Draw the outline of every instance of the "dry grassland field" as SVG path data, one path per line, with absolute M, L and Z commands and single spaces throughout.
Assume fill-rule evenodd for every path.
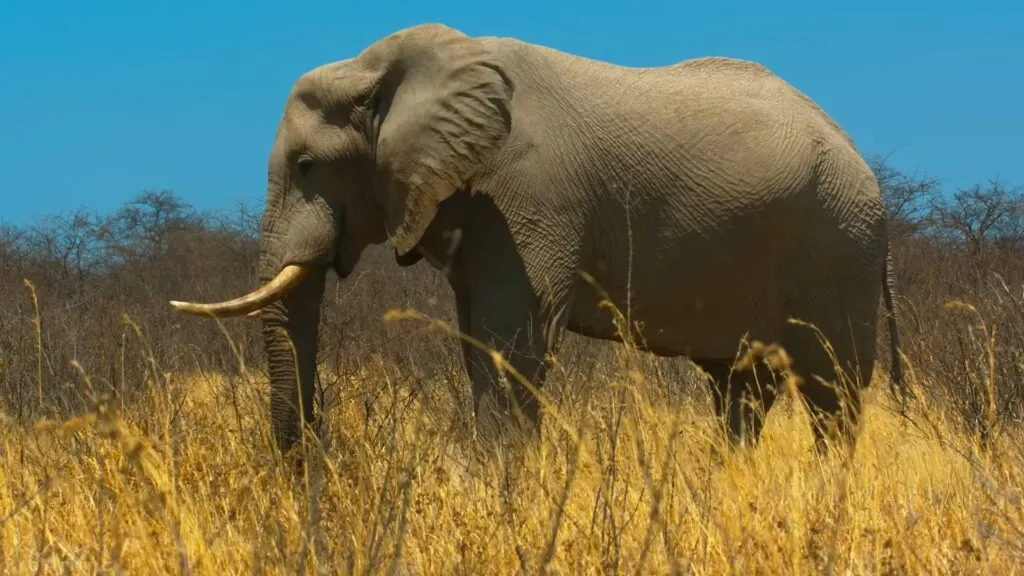
M 579 444 L 549 424 L 544 444 L 527 454 L 525 467 L 510 470 L 498 463 L 477 469 L 468 461 L 450 424 L 450 401 L 407 400 L 408 382 L 400 381 L 370 420 L 356 397 L 332 409 L 329 445 L 316 471 L 297 479 L 268 457 L 260 405 L 251 390 L 259 381 L 208 375 L 168 375 L 164 389 L 127 412 L 86 417 L 29 431 L 4 425 L 3 537 L 4 573 L 31 573 L 42 563 L 46 572 L 91 573 L 99 567 L 126 569 L 127 573 L 305 573 L 500 574 L 695 573 L 1014 573 L 1020 560 L 1022 515 L 1018 498 L 1024 470 L 1017 437 L 1004 437 L 995 457 L 980 455 L 969 438 L 951 432 L 943 421 L 908 427 L 877 401 L 871 403 L 861 444 L 852 459 L 814 456 L 802 417 L 789 411 L 774 415 L 763 446 L 754 453 L 722 454 L 705 407 L 691 401 L 652 402 L 645 382 L 630 377 L 628 368 L 600 379 L 616 399 L 579 401 L 563 408 Z M 352 388 L 387 378 L 385 368 L 369 366 Z M 236 388 L 238 407 L 224 411 L 222 400 Z
M 349 362 L 321 366 L 328 416 L 321 423 L 320 440 L 308 439 L 305 471 L 271 456 L 265 398 L 266 376 L 245 365 L 242 344 L 231 342 L 245 327 L 229 324 L 191 357 L 192 369 L 167 371 L 145 328 L 128 317 L 105 338 L 123 343 L 110 375 L 93 374 L 73 361 L 68 372 L 55 373 L 46 348 L 62 337 L 39 301 L 41 331 L 34 323 L 33 286 L 27 282 L 23 344 L 43 355 L 4 356 L 5 373 L 24 389 L 7 391 L 9 408 L 0 425 L 0 571 L 6 574 L 54 573 L 201 574 L 387 573 L 394 574 L 677 574 L 681 573 L 1008 574 L 1019 572 L 1024 553 L 1024 452 L 1018 423 L 994 421 L 999 403 L 993 383 L 999 334 L 969 309 L 959 317 L 965 373 L 947 375 L 926 348 L 910 346 L 922 363 L 908 362 L 909 380 L 917 397 L 901 417 L 882 370 L 867 394 L 861 437 L 854 453 L 816 453 L 803 411 L 793 401 L 777 403 L 758 448 L 727 451 L 697 372 L 661 362 L 624 347 L 600 348 L 581 339 L 567 346 L 550 387 L 551 402 L 541 444 L 478 460 L 468 449 L 467 393 L 454 350 L 429 321 L 384 322 L 379 311 L 364 309 L 363 323 L 395 328 L 381 342 L 402 338 L 406 349 L 423 348 L 421 357 L 390 358 L 375 344 L 348 347 Z M 965 421 L 948 380 L 978 377 L 982 423 Z M 162 341 L 169 361 L 176 361 L 170 340 Z M 80 353 L 92 357 L 105 353 L 97 345 Z M 445 307 L 430 296 L 424 306 Z

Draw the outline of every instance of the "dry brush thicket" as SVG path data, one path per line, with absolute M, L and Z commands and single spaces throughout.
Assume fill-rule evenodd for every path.
M 706 386 L 685 360 L 659 360 L 627 348 L 570 336 L 546 390 L 553 399 L 539 446 L 482 460 L 468 456 L 469 393 L 456 343 L 425 321 L 384 322 L 387 310 L 410 309 L 451 324 L 452 303 L 444 280 L 424 264 L 400 270 L 387 251 L 371 249 L 350 280 L 329 282 L 321 341 L 319 438 L 309 440 L 308 466 L 300 471 L 271 455 L 258 321 L 234 320 L 218 323 L 175 314 L 166 303 L 173 298 L 213 300 L 241 294 L 256 284 L 258 209 L 199 213 L 169 192 L 146 192 L 111 215 L 80 210 L 0 232 L 0 572 L 86 573 L 122 569 L 130 573 L 560 573 L 935 573 L 1008 573 L 1024 561 L 1024 434 L 1024 201 L 1020 192 L 997 181 L 942 195 L 937 181 L 903 174 L 878 159 L 873 163 L 891 209 L 905 371 L 915 397 L 901 415 L 882 368 L 870 389 L 858 450 L 817 454 L 798 405 L 783 402 L 770 418 L 759 448 L 729 453 L 711 416 Z

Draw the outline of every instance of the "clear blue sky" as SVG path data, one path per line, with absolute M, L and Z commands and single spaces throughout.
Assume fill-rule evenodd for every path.
M 0 13 L 0 220 L 22 224 L 41 215 L 79 207 L 109 211 L 144 189 L 171 188 L 200 208 L 229 206 L 236 200 L 263 198 L 267 158 L 285 96 L 297 75 L 318 64 L 351 56 L 380 36 L 411 24 L 437 20 L 475 35 L 507 35 L 626 65 L 660 65 L 699 55 L 724 55 L 759 60 L 821 103 L 851 134 L 863 152 L 888 154 L 899 169 L 940 177 L 948 189 L 998 176 L 1013 185 L 1024 182 L 1024 2 L 921 0 L 898 2 L 709 2 L 597 0 L 581 4 L 551 0 L 521 0 L 497 3 L 443 0 L 413 2 L 300 0 L 289 7 L 283 0 L 130 1 L 5 0 Z

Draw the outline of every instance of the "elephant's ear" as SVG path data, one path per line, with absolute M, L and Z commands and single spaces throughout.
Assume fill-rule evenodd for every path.
M 503 145 L 511 130 L 511 102 L 514 86 L 500 64 L 481 42 L 447 27 L 432 25 L 406 31 L 390 40 L 396 44 L 378 93 L 378 114 L 381 119 L 376 141 L 376 159 L 390 245 L 400 254 L 405 254 L 417 244 L 434 217 L 439 203 L 459 189 L 489 157 Z

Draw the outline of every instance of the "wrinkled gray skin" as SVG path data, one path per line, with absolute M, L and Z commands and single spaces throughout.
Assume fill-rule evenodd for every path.
M 729 371 L 743 336 L 783 345 L 793 358 L 814 415 L 837 413 L 838 396 L 816 380 L 836 381 L 835 368 L 811 329 L 786 323 L 791 316 L 815 324 L 830 341 L 840 362 L 863 382 L 870 381 L 876 355 L 876 311 L 882 288 L 891 313 L 891 281 L 885 211 L 874 175 L 840 127 L 806 97 L 760 65 L 730 58 L 700 58 L 660 68 L 628 68 L 574 56 L 507 38 L 473 38 L 441 25 L 422 25 L 391 34 L 353 58 L 321 66 L 301 76 L 289 95 L 269 160 L 267 203 L 261 239 L 262 282 L 267 282 L 289 263 L 312 270 L 300 285 L 261 312 L 270 372 L 273 428 L 278 448 L 289 449 L 299 436 L 299 400 L 304 421 L 311 421 L 318 320 L 327 269 L 348 277 L 367 245 L 388 242 L 402 266 L 424 259 L 448 274 L 455 297 L 460 330 L 503 351 L 520 374 L 539 386 L 545 377 L 544 353 L 556 350 L 564 329 L 595 338 L 618 340 L 611 316 L 579 271 L 589 273 L 624 312 L 630 287 L 631 316 L 647 350 L 662 356 L 688 356 L 713 378 L 717 407 L 734 439 L 760 433 L 760 417 L 736 402 L 754 374 Z M 514 421 L 507 398 L 495 383 L 495 367 L 483 352 L 463 346 L 480 431 Z M 511 378 L 513 396 L 531 431 L 540 422 L 537 401 Z M 839 420 L 841 433 L 854 431 L 860 402 L 854 385 L 850 414 Z M 295 343 L 298 382 L 287 337 Z M 761 399 L 766 412 L 774 397 L 767 391 Z

